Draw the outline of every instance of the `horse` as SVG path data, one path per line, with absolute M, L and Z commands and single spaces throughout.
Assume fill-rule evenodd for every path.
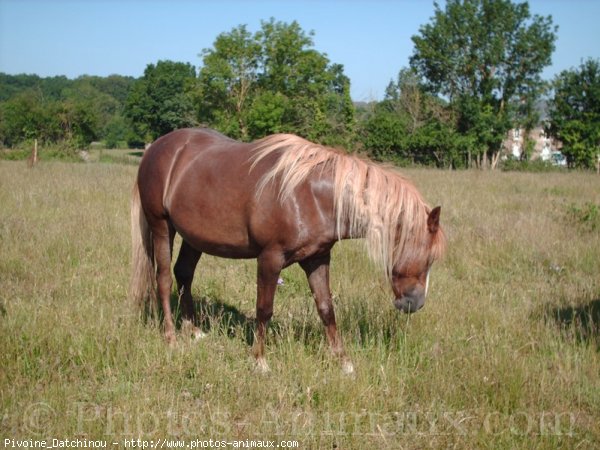
M 380 265 L 392 286 L 394 306 L 401 311 L 413 314 L 425 304 L 431 266 L 443 253 L 446 241 L 440 222 L 440 207 L 430 208 L 413 184 L 393 169 L 361 157 L 313 143 L 293 134 L 274 134 L 251 143 L 239 142 L 208 128 L 174 130 L 156 140 L 145 152 L 140 163 L 131 201 L 132 260 L 133 266 L 129 295 L 140 305 L 156 304 L 158 297 L 162 306 L 164 335 L 170 344 L 176 340 L 170 301 L 172 287 L 171 264 L 174 237 L 177 232 L 183 240 L 174 268 L 174 273 L 180 295 L 183 319 L 192 322 L 195 336 L 201 336 L 201 330 L 196 326 L 191 288 L 195 270 L 202 253 L 224 258 L 257 259 L 256 329 L 253 352 L 258 370 L 269 371 L 265 356 L 265 330 L 273 312 L 274 296 L 281 270 L 297 262 L 304 271 L 326 333 L 330 351 L 341 363 L 344 373 L 354 372 L 353 364 L 346 354 L 337 328 L 329 283 L 329 269 L 332 246 L 341 239 L 364 238 L 369 256 Z

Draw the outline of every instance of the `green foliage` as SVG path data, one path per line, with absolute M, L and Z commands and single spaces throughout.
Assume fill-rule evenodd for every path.
M 61 122 L 63 117 L 61 104 L 57 101 L 47 100 L 37 91 L 29 89 L 18 94 L 1 104 L 2 120 L 0 124 L 0 134 L 4 145 L 11 147 L 23 141 L 37 138 L 43 141 L 56 141 L 62 133 Z
M 276 132 L 286 132 L 295 133 L 315 141 L 331 145 L 347 145 L 352 137 L 354 122 L 354 108 L 349 93 L 350 83 L 340 64 L 331 64 L 326 56 L 313 49 L 312 33 L 306 34 L 296 22 L 289 24 L 272 20 L 261 23 L 261 30 L 253 34 L 242 25 L 217 37 L 212 48 L 202 50 L 203 65 L 199 73 L 200 94 L 198 107 L 200 122 L 210 125 L 235 138 L 251 140 Z
M 380 104 L 375 107 L 374 113 L 370 117 L 366 119 L 362 125 L 361 142 L 373 158 L 380 160 L 403 160 L 407 155 L 403 151 L 406 126 L 399 115 L 395 114 L 388 109 L 385 104 Z
M 139 160 L 127 154 L 118 154 L 110 153 L 105 151 L 101 151 L 98 157 L 98 162 L 103 163 L 117 164 L 126 165 L 132 165 L 136 166 L 139 165 Z
M 432 165 L 439 167 L 462 167 L 465 140 L 455 129 L 456 124 L 451 110 L 446 103 L 426 92 L 420 84 L 415 72 L 409 69 L 400 70 L 397 82 L 390 82 L 386 90 L 386 98 L 374 107 L 372 114 L 367 114 L 361 128 L 361 143 L 375 159 L 392 161 L 399 165 L 414 164 Z
M 109 75 L 108 77 L 86 76 L 79 77 L 75 82 L 75 86 L 81 83 L 87 83 L 98 91 L 114 99 L 119 105 L 123 105 L 125 103 L 132 86 L 136 81 L 133 77 L 127 77 L 119 75 Z
M 264 136 L 273 133 L 278 133 L 284 131 L 284 122 L 286 111 L 290 109 L 288 97 L 278 92 L 268 91 L 264 91 L 257 94 L 253 99 L 252 104 L 248 112 L 249 135 L 256 136 Z
M 424 79 L 430 92 L 448 98 L 452 107 L 458 115 L 457 130 L 473 144 L 469 150 L 484 166 L 489 158 L 496 155 L 504 137 L 515 121 L 516 116 L 511 105 L 515 98 L 531 97 L 540 93 L 542 83 L 540 75 L 543 68 L 550 64 L 556 36 L 551 17 L 530 16 L 528 3 L 513 4 L 510 0 L 448 0 L 444 11 L 435 3 L 435 14 L 430 23 L 421 27 L 418 35 L 412 37 L 415 47 L 414 52 L 410 60 L 411 67 Z
M 73 142 L 61 141 L 57 143 L 51 143 L 43 145 L 38 144 L 38 161 L 44 161 L 82 162 L 79 149 L 74 146 Z M 28 159 L 32 154 L 32 150 L 34 146 L 33 140 L 20 142 L 17 146 L 12 148 L 0 149 L 0 160 L 13 161 L 23 161 Z
M 129 128 L 126 119 L 120 115 L 113 115 L 104 128 L 103 132 L 106 148 L 111 149 L 126 146 Z
M 25 160 L 31 155 L 31 149 L 23 148 L 17 148 L 13 149 L 0 149 L 0 160 L 14 161 Z
M 8 100 L 25 91 L 34 90 L 42 93 L 44 97 L 50 100 L 58 100 L 62 99 L 62 94 L 63 90 L 72 85 L 73 81 L 68 79 L 64 76 L 50 77 L 42 78 L 36 75 L 29 75 L 25 74 L 15 75 L 9 75 L 4 73 L 0 73 L 0 102 Z
M 566 156 L 569 166 L 593 168 L 600 153 L 600 60 L 589 59 L 578 68 L 561 72 L 554 81 L 554 96 L 550 102 L 550 125 L 549 130 L 552 135 L 562 142 L 563 146 L 561 151 Z
M 581 206 L 577 204 L 571 204 L 567 210 L 567 216 L 573 221 L 587 231 L 594 231 L 600 229 L 600 205 L 588 201 Z
M 83 161 L 80 155 L 79 147 L 76 147 L 73 142 L 68 142 L 64 141 L 56 144 L 51 144 L 38 150 L 39 151 L 38 156 L 41 161 L 51 161 L 74 162 L 81 162 Z
M 57 149 L 64 148 L 67 155 L 72 148 L 87 148 L 92 141 L 106 138 L 111 121 L 121 113 L 124 98 L 132 83 L 133 78 L 114 75 L 106 78 L 83 76 L 71 81 L 65 77 L 40 78 L 34 75 L 12 75 L 0 74 L 0 140 L 3 146 L 14 147 L 36 138 L 41 145 L 51 145 Z
M 413 161 L 419 164 L 429 165 L 441 168 L 464 168 L 464 150 L 468 145 L 465 138 L 455 130 L 451 123 L 448 123 L 438 119 L 431 119 L 411 135 L 408 141 L 408 147 L 413 156 Z
M 522 172 L 561 172 L 565 170 L 558 166 L 553 165 L 551 162 L 538 159 L 532 161 L 527 159 L 521 160 L 512 157 L 511 156 L 500 164 L 501 171 Z
M 127 98 L 124 114 L 131 122 L 133 130 L 139 138 L 150 141 L 175 129 L 191 126 L 195 124 L 193 98 L 196 87 L 196 76 L 194 67 L 190 64 L 170 61 L 160 61 L 155 65 L 150 63 L 146 68 L 144 74 L 133 86 Z
M 203 60 L 203 66 L 199 73 L 199 82 L 201 89 L 199 108 L 200 122 L 212 125 L 231 137 L 247 138 L 248 134 L 247 120 L 248 104 L 251 98 L 256 96 L 252 91 L 256 89 L 256 79 L 261 49 L 259 45 L 245 26 L 241 25 L 228 33 L 222 33 L 216 38 L 212 49 L 206 49 L 202 50 Z

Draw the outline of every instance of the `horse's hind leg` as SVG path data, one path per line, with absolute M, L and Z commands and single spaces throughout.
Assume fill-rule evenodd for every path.
M 151 225 L 156 263 L 157 265 L 157 285 L 159 298 L 162 306 L 164 317 L 163 321 L 165 338 L 171 344 L 176 341 L 175 328 L 170 305 L 170 297 L 172 286 L 171 263 L 171 259 L 174 235 L 173 229 L 165 219 L 158 221 L 154 221 Z
M 326 329 L 326 333 L 331 350 L 334 355 L 340 359 L 344 373 L 349 374 L 354 373 L 354 368 L 350 359 L 346 356 L 341 339 L 337 330 L 335 317 L 329 285 L 329 270 L 330 254 L 326 254 L 321 256 L 304 260 L 300 264 L 307 276 L 308 280 L 317 308 L 320 317 Z
M 197 321 L 195 315 L 192 295 L 191 290 L 195 269 L 202 254 L 193 248 L 185 241 L 183 241 L 174 269 L 174 272 L 177 283 L 178 290 L 181 300 L 183 317 L 184 321 L 189 321 L 192 326 L 192 333 L 194 338 L 200 338 L 204 336 L 202 332 L 197 326 Z
M 265 251 L 257 258 L 257 292 L 256 315 L 257 322 L 256 331 L 256 339 L 253 350 L 257 365 L 258 370 L 262 372 L 269 372 L 269 367 L 265 358 L 265 349 L 266 327 L 273 314 L 273 307 L 274 297 L 277 286 L 277 281 L 282 268 L 282 255 L 277 252 L 274 253 Z

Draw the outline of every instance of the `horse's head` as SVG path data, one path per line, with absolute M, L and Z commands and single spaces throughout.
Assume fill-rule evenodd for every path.
M 439 206 L 430 211 L 427 218 L 427 232 L 422 234 L 422 238 L 416 243 L 423 251 L 414 252 L 413 257 L 394 266 L 392 273 L 392 288 L 395 296 L 394 303 L 396 308 L 406 313 L 414 313 L 424 306 L 428 288 L 430 268 L 435 259 L 440 256 L 444 243 L 443 232 L 440 228 L 439 222 L 440 214 Z

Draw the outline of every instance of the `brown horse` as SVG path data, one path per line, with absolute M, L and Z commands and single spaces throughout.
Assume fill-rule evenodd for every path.
M 277 134 L 252 143 L 241 143 L 208 129 L 184 129 L 172 132 L 160 138 L 147 149 L 141 161 L 132 199 L 133 268 L 131 294 L 141 304 L 156 301 L 154 278 L 164 314 L 164 332 L 168 341 L 174 342 L 175 330 L 170 305 L 172 282 L 170 267 L 175 232 L 182 236 L 182 246 L 174 268 L 174 272 L 180 294 L 184 318 L 194 322 L 194 311 L 191 289 L 195 268 L 202 253 L 228 258 L 257 258 L 257 328 L 254 351 L 259 369 L 269 370 L 264 355 L 265 327 L 272 315 L 274 295 L 281 270 L 297 261 L 305 272 L 333 354 L 339 357 L 346 372 L 353 372 L 353 365 L 346 356 L 337 330 L 329 285 L 330 250 L 339 239 L 365 238 L 369 255 L 381 264 L 391 282 L 396 309 L 413 313 L 424 305 L 431 265 L 443 252 L 446 240 L 439 224 L 440 206 L 430 210 L 414 186 L 396 172 L 366 160 L 315 144 L 293 135 Z

